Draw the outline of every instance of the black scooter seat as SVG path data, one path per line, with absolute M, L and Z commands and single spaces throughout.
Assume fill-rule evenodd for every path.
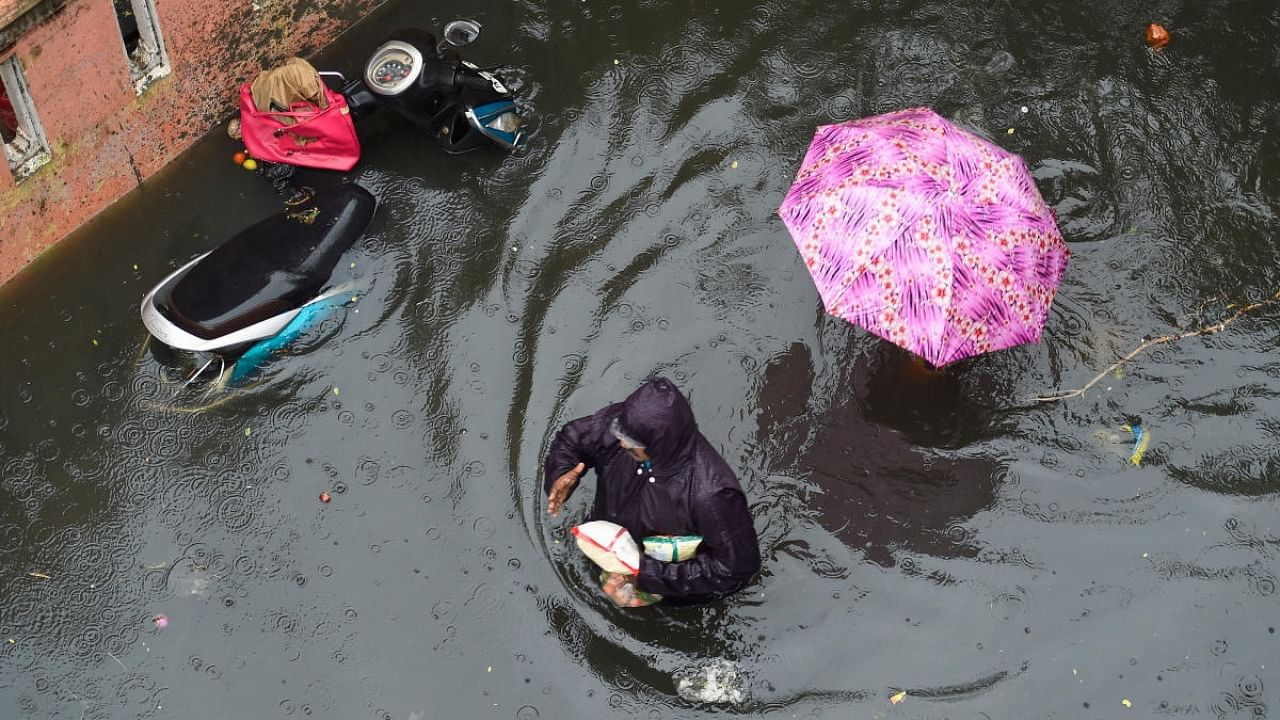
M 202 339 L 214 339 L 304 305 L 322 290 L 342 256 L 367 229 L 377 204 L 372 195 L 357 185 L 343 185 L 246 228 L 206 256 L 172 286 L 165 298 L 158 293 L 154 300 L 157 307 L 175 324 Z

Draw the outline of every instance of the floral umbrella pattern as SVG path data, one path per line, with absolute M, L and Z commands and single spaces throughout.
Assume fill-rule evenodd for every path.
M 937 367 L 974 355 L 1038 341 L 1070 253 L 1022 158 L 954 125 L 927 108 L 917 108 L 818 128 L 795 180 L 778 211 L 798 247 L 827 311 L 913 352 Z

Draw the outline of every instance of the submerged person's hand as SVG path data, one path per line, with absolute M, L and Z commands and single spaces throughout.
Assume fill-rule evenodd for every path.
M 585 464 L 580 462 L 573 468 L 556 479 L 548 494 L 548 512 L 553 516 L 557 515 L 563 503 L 567 498 L 581 475 L 585 470 Z

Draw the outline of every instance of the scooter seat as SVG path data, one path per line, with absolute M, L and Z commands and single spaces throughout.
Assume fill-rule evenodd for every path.
M 167 298 L 156 296 L 156 304 L 173 323 L 202 339 L 214 339 L 304 305 L 323 289 L 344 252 L 365 232 L 377 205 L 372 195 L 356 185 L 344 185 L 246 228 L 206 256 L 172 286 Z

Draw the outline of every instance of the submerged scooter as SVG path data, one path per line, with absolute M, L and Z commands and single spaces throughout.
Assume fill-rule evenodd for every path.
M 342 185 L 292 204 L 283 211 L 248 227 L 215 249 L 200 256 L 170 274 L 146 295 L 141 306 L 142 321 L 153 338 L 165 349 L 188 356 L 196 370 L 186 382 L 188 385 L 217 364 L 218 377 L 235 382 L 252 372 L 277 349 L 288 344 L 350 298 L 350 293 L 328 287 L 331 275 L 343 254 L 365 233 L 377 206 L 373 195 L 357 185 Z
M 443 43 L 428 31 L 417 29 L 399 30 L 387 38 L 373 53 L 366 64 L 363 77 L 349 81 L 339 73 L 321 71 L 321 77 L 338 79 L 342 84 L 341 90 L 354 116 L 360 117 L 384 105 L 428 133 L 442 149 L 452 154 L 464 153 L 491 143 L 512 151 L 522 145 L 526 138 L 524 118 L 514 101 L 513 93 L 497 74 L 500 66 L 482 68 L 461 58 L 453 48 L 468 45 L 479 36 L 481 25 L 471 20 L 455 20 L 445 26 Z

